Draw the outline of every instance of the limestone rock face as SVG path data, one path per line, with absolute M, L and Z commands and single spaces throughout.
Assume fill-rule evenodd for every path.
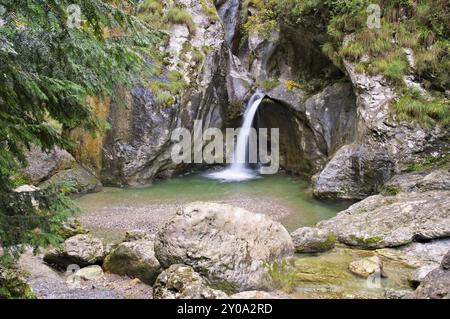
M 344 146 L 334 154 L 324 169 L 313 180 L 313 189 L 316 196 L 324 198 L 360 199 L 378 193 L 394 173 L 402 169 L 406 164 L 422 162 L 431 154 L 438 157 L 448 153 L 448 145 L 445 141 L 449 133 L 438 127 L 427 129 L 423 128 L 416 124 L 404 123 L 397 120 L 390 110 L 389 105 L 395 97 L 395 92 L 392 86 L 380 75 L 373 76 L 355 71 L 355 64 L 344 61 L 345 70 L 351 81 L 355 93 L 358 118 L 356 123 L 357 129 L 351 145 Z
M 309 227 L 303 227 L 294 231 L 291 235 L 294 243 L 295 249 L 297 253 L 308 253 L 323 252 L 329 250 L 333 248 L 335 244 L 336 238 L 333 234 L 325 230 Z
M 339 241 L 349 245 L 367 248 L 376 248 L 400 246 L 419 239 L 426 240 L 450 237 L 450 191 L 430 191 L 419 193 L 401 193 L 395 196 L 389 196 L 375 195 L 353 205 L 346 210 L 339 213 L 336 217 L 320 222 L 317 227 L 333 232 L 337 237 Z
M 181 23 L 167 25 L 169 38 L 166 44 L 162 44 L 161 50 L 167 57 L 162 75 L 150 77 L 149 81 L 171 82 L 168 75 L 177 71 L 185 85 L 177 95 L 169 92 L 155 92 L 145 86 L 135 87 L 131 90 L 122 92 L 123 100 L 120 104 L 111 103 L 107 111 L 106 118 L 113 128 L 107 132 L 103 142 L 102 153 L 101 179 L 105 184 L 120 185 L 138 185 L 147 184 L 156 178 L 168 178 L 188 168 L 186 164 L 175 163 L 171 157 L 172 146 L 177 142 L 171 140 L 172 132 L 177 128 L 185 128 L 192 132 L 195 119 L 203 121 L 202 129 L 213 128 L 223 129 L 228 105 L 227 89 L 225 84 L 228 67 L 228 54 L 223 27 L 218 17 L 208 14 L 204 9 L 205 3 L 213 8 L 211 1 L 189 0 L 176 0 L 174 1 L 165 1 L 164 14 L 172 6 L 182 6 L 192 19 L 195 30 Z M 169 105 L 158 105 L 162 93 L 168 95 L 174 99 Z
M 189 266 L 184 265 L 174 264 L 159 275 L 153 288 L 153 297 L 156 299 L 226 299 L 229 297 L 224 292 L 210 288 L 208 280 L 202 277 Z
M 105 256 L 108 252 L 106 246 L 103 241 L 90 235 L 80 234 L 68 239 L 63 243 L 61 248 L 51 250 L 44 255 L 44 261 L 51 265 L 65 269 L 70 265 L 75 264 L 81 267 L 97 264 L 102 264 Z
M 271 220 L 266 216 L 249 212 L 243 209 L 228 205 L 202 202 L 196 202 L 187 205 L 180 209 L 175 217 L 166 224 L 157 234 L 155 244 L 155 251 L 156 257 L 165 268 L 173 264 L 185 264 L 190 266 L 210 280 L 212 284 L 232 290 L 244 290 L 261 288 L 268 285 L 264 263 L 269 263 L 287 257 L 293 253 L 293 244 L 291 238 L 285 228 L 280 224 Z
M 160 265 L 154 254 L 154 245 L 153 241 L 143 240 L 142 239 L 128 242 L 124 242 L 120 244 L 105 258 L 104 266 L 104 270 L 114 273 L 140 279 L 143 282 L 152 285 L 158 275 L 161 271 Z

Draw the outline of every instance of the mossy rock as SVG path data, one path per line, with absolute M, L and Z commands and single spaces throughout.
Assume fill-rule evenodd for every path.
M 25 280 L 25 276 L 23 272 L 18 269 L 14 267 L 9 268 L 5 266 L 0 265 L 0 299 L 35 299 L 36 297 L 33 292 L 31 288 Z

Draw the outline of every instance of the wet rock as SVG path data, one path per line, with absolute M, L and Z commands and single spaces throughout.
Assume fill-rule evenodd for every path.
M 368 248 L 378 248 L 399 246 L 407 244 L 417 240 L 427 240 L 443 238 L 450 236 L 450 191 L 430 191 L 419 193 L 401 193 L 396 196 L 389 196 L 375 195 L 353 205 L 333 218 L 320 222 L 317 227 L 333 232 L 340 242 L 353 246 Z
M 97 265 L 93 265 L 91 266 L 85 267 L 79 270 L 73 275 L 76 280 L 93 281 L 98 280 L 104 277 L 104 275 L 103 271 L 101 267 Z
M 178 211 L 176 216 L 167 223 L 156 235 L 155 248 L 156 257 L 165 268 L 173 264 L 185 264 L 191 266 L 210 280 L 214 285 L 218 285 L 228 290 L 238 290 L 259 289 L 269 285 L 267 274 L 264 263 L 276 261 L 293 254 L 293 244 L 290 235 L 283 226 L 263 215 L 249 212 L 243 209 L 223 204 L 200 202 L 194 202 L 186 205 Z
M 377 274 L 382 275 L 382 271 L 383 267 L 381 260 L 378 256 L 374 256 L 372 257 L 366 258 L 352 262 L 349 265 L 349 270 L 353 273 L 362 277 L 367 278 L 372 275 Z
M 156 299 L 225 299 L 229 297 L 224 292 L 210 288 L 208 280 L 202 277 L 189 266 L 176 264 L 171 266 L 159 275 L 153 287 L 153 297 Z
M 65 241 L 60 248 L 54 249 L 48 252 L 44 256 L 44 262 L 53 266 L 64 269 L 73 264 L 77 265 L 81 267 L 97 264 L 102 264 L 105 256 L 108 252 L 106 246 L 101 240 L 90 235 L 81 234 L 70 238 Z
M 303 227 L 296 230 L 291 234 L 294 244 L 295 249 L 297 253 L 308 253 L 323 252 L 331 249 L 335 246 L 336 238 L 334 234 L 328 231 L 316 228 L 308 227 Z
M 153 241 L 140 239 L 121 243 L 105 258 L 104 269 L 107 271 L 121 275 L 125 275 L 132 278 L 137 278 L 146 283 L 152 285 L 158 275 L 161 271 L 160 263 L 158 261 L 155 257 L 154 250 L 154 245 Z

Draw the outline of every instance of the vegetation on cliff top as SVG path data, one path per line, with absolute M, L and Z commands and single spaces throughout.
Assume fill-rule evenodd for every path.
M 399 118 L 417 121 L 424 125 L 431 125 L 435 123 L 445 126 L 449 124 L 450 114 L 450 103 L 444 92 L 450 90 L 450 7 L 447 0 L 421 0 L 417 1 L 407 0 L 380 0 L 376 1 L 362 0 L 246 0 L 243 5 L 244 10 L 251 5 L 258 10 L 253 15 L 249 16 L 243 26 L 244 31 L 258 31 L 262 36 L 269 37 L 273 29 L 280 22 L 303 27 L 313 33 L 315 38 L 323 46 L 323 51 L 336 65 L 341 66 L 344 59 L 355 64 L 357 73 L 366 72 L 373 75 L 381 74 L 397 88 L 399 98 L 393 107 Z M 418 95 L 405 87 L 404 77 L 411 74 L 426 89 L 427 93 Z M 381 11 L 380 28 L 369 28 L 367 22 L 374 11 L 368 10 L 370 4 L 379 4 Z M 412 54 L 413 66 L 408 60 L 408 48 Z

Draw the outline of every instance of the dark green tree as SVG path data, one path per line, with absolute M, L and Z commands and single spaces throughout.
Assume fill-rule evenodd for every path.
M 66 190 L 59 188 L 51 188 L 38 195 L 39 208 L 33 205 L 31 196 L 12 193 L 13 185 L 12 176 L 25 162 L 24 151 L 34 143 L 46 151 L 56 146 L 69 149 L 70 142 L 63 133 L 66 129 L 81 127 L 94 132 L 100 126 L 86 98 L 90 96 L 103 97 L 113 95 L 115 86 L 133 84 L 133 79 L 143 78 L 145 72 L 151 72 L 152 52 L 156 52 L 155 46 L 162 39 L 160 34 L 133 16 L 104 1 L 88 0 L 2 0 L 0 10 L 0 105 L 0 245 L 5 249 L 31 243 L 35 247 L 58 241 L 57 230 L 63 220 L 75 210 L 65 196 Z M 61 130 L 48 122 L 60 123 Z M 77 20 L 77 12 L 81 13 L 81 20 Z

